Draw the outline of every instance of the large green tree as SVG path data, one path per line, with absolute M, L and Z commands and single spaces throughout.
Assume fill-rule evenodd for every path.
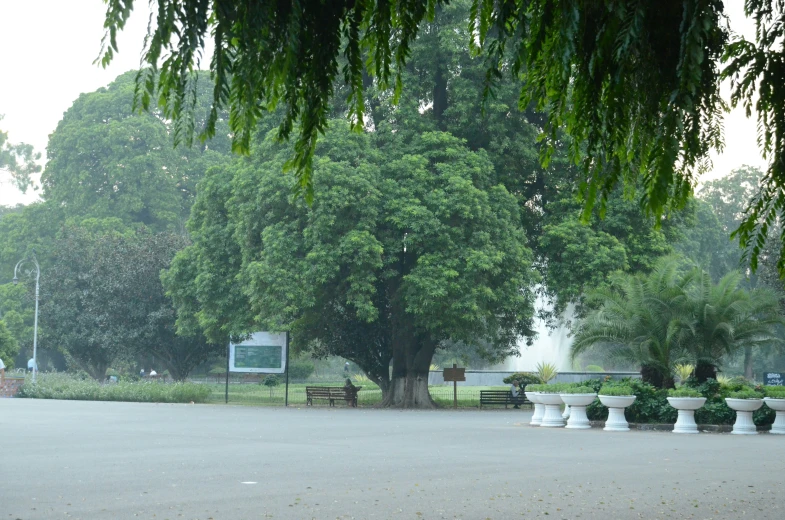
M 336 354 L 356 362 L 381 388 L 386 406 L 431 407 L 426 381 L 433 353 L 447 340 L 487 343 L 495 353 L 512 354 L 518 338 L 532 335 L 533 296 L 530 289 L 536 279 L 516 199 L 498 181 L 492 164 L 483 152 L 470 152 L 462 141 L 446 133 L 428 132 L 409 138 L 392 133 L 356 134 L 338 119 L 320 144 L 314 170 L 315 199 L 312 208 L 292 195 L 293 179 L 279 173 L 292 150 L 269 139 L 260 144 L 250 161 L 236 163 L 231 172 L 215 169 L 205 181 L 190 225 L 195 244 L 177 256 L 165 278 L 175 301 L 190 310 L 203 301 L 198 317 L 209 333 L 238 335 L 262 328 L 277 330 L 291 329 L 298 348 L 313 350 L 317 355 Z M 231 299 L 242 293 L 244 301 Z
M 640 187 L 639 202 L 658 218 L 673 204 L 684 205 L 700 172 L 707 168 L 709 151 L 722 145 L 721 115 L 726 105 L 719 93 L 722 60 L 730 63 L 723 75 L 733 81 L 732 104 L 757 107 L 763 153 L 771 160 L 759 199 L 752 205 L 739 234 L 743 244 L 752 246 L 753 267 L 761 246 L 757 240 L 780 215 L 785 181 L 785 116 L 785 89 L 782 72 L 785 5 L 779 0 L 746 0 L 744 12 L 756 22 L 756 41 L 731 40 L 721 0 L 670 0 L 654 3 L 631 1 L 532 0 L 525 2 L 474 0 L 463 43 L 485 55 L 489 91 L 497 80 L 509 74 L 521 81 L 520 98 L 524 109 L 531 101 L 546 114 L 541 131 L 548 145 L 542 158 L 546 164 L 562 130 L 571 137 L 570 155 L 578 165 L 586 219 L 598 195 L 604 201 L 622 181 L 630 188 Z M 213 40 L 215 51 L 210 64 L 214 111 L 204 134 L 212 135 L 219 108 L 229 105 L 235 149 L 248 150 L 255 124 L 265 108 L 282 103 L 286 115 L 278 131 L 281 138 L 299 132 L 291 163 L 299 172 L 300 187 L 309 190 L 312 159 L 318 134 L 326 128 L 336 81 L 340 79 L 348 92 L 348 116 L 353 125 L 363 128 L 367 106 L 364 94 L 370 81 L 398 96 L 406 63 L 422 25 L 448 3 L 443 0 L 424 0 L 406 3 L 338 1 L 327 4 L 314 0 L 294 4 L 250 3 L 233 0 L 157 0 L 156 23 L 151 24 L 143 59 L 150 68 L 140 73 L 137 94 L 142 106 L 163 106 L 165 117 L 173 117 L 186 137 L 193 126 L 189 106 L 195 90 L 192 71 L 200 65 L 206 38 Z M 116 35 L 124 26 L 133 8 L 134 0 L 107 0 L 103 63 L 109 63 L 117 50 Z M 160 69 L 162 82 L 152 81 Z M 434 97 L 434 109 L 439 110 L 439 97 Z
M 166 297 L 159 276 L 161 270 L 167 267 L 177 251 L 186 246 L 187 240 L 178 235 L 162 233 L 156 234 L 143 231 L 125 233 L 96 233 L 80 228 L 69 228 L 57 242 L 52 264 L 42 281 L 41 321 L 45 325 L 43 339 L 51 347 L 59 348 L 71 362 L 101 381 L 107 369 L 116 360 L 132 360 L 138 354 L 151 356 L 164 365 L 174 379 L 181 380 L 196 366 L 219 348 L 194 331 L 180 336 L 176 335 L 175 312 L 170 300 Z
M 47 147 L 48 163 L 42 176 L 43 200 L 60 209 L 63 219 L 72 225 L 80 225 L 84 218 L 116 218 L 126 225 L 142 224 L 157 231 L 181 229 L 193 202 L 196 184 L 208 168 L 228 159 L 230 147 L 225 122 L 219 121 L 220 135 L 198 147 L 173 147 L 172 125 L 158 111 L 138 115 L 132 110 L 135 72 L 128 72 L 118 77 L 106 87 L 80 96 L 66 112 L 51 136 Z M 206 91 L 196 98 L 196 110 L 209 102 Z

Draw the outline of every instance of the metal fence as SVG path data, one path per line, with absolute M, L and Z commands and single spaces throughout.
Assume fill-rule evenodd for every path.
M 254 382 L 229 381 L 228 390 L 228 404 L 283 406 L 286 398 L 284 383 L 270 387 Z M 317 383 L 299 383 L 289 384 L 288 400 L 289 406 L 306 406 L 306 386 L 343 386 L 338 381 L 333 384 L 321 382 Z M 358 393 L 358 406 L 374 406 L 381 402 L 382 398 L 381 390 L 374 385 L 357 385 L 362 387 Z M 480 389 L 476 387 L 458 387 L 458 406 L 464 408 L 479 408 Z M 453 387 L 439 385 L 428 388 L 434 401 L 443 406 L 453 406 Z M 218 403 L 224 403 L 226 399 L 226 383 L 207 380 L 200 383 L 210 386 L 211 392 L 207 402 Z M 325 401 L 315 402 L 315 406 L 329 406 Z M 336 402 L 336 406 L 346 406 L 341 402 Z

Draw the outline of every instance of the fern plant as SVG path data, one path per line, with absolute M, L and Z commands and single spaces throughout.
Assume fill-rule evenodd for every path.
M 685 363 L 683 364 L 675 364 L 673 370 L 679 381 L 682 385 L 693 373 L 695 368 L 694 365 Z

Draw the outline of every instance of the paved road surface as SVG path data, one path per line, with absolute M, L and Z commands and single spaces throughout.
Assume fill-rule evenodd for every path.
M 291 409 L 204 405 L 165 405 L 1 399 L 0 404 L 0 520 L 77 519 L 235 520 L 254 519 L 429 519 L 506 520 L 514 518 L 572 519 L 683 518 L 706 519 L 782 519 L 785 515 L 785 436 L 709 434 L 686 436 L 660 432 L 607 433 L 600 430 L 578 431 L 533 428 L 526 425 L 531 412 L 509 411 L 419 412 L 336 408 Z

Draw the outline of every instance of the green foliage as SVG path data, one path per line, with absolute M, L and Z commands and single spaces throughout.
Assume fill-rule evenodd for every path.
M 670 389 L 668 391 L 668 396 L 676 398 L 691 398 L 704 397 L 700 391 L 690 388 L 684 387 L 680 387 L 682 388 Z
M 35 173 L 40 172 L 41 168 L 36 162 L 40 160 L 41 154 L 35 152 L 32 146 L 24 143 L 12 143 L 8 141 L 8 133 L 0 130 L 0 172 L 9 172 L 17 188 L 24 192 L 33 184 L 31 176 Z M 0 113 L 0 122 L 4 116 Z
M 19 350 L 19 345 L 11 333 L 7 329 L 3 320 L 0 320 L 0 360 L 2 360 L 7 370 L 14 368 L 14 360 Z
M 605 371 L 603 367 L 596 365 L 587 365 L 585 369 L 585 371 L 590 372 L 603 372 Z
M 205 402 L 210 392 L 207 386 L 192 383 L 128 382 L 121 381 L 115 384 L 103 384 L 94 380 L 61 373 L 39 373 L 36 384 L 26 381 L 19 391 L 18 397 L 47 399 L 114 401 L 172 403 L 198 403 Z
M 594 389 L 589 386 L 566 386 L 561 389 L 560 393 L 567 394 L 589 394 L 594 393 Z
M 259 145 L 252 160 L 236 163 L 230 170 L 212 169 L 201 190 L 189 224 L 195 244 L 179 254 L 163 278 L 183 317 L 189 315 L 214 338 L 258 329 L 293 330 L 293 349 L 311 351 L 315 356 L 339 355 L 354 362 L 384 390 L 389 379 L 389 361 L 393 358 L 393 378 L 406 377 L 413 371 L 427 371 L 436 348 L 448 338 L 487 348 L 499 357 L 513 352 L 519 336 L 530 336 L 533 311 L 531 252 L 527 247 L 516 199 L 499 183 L 485 153 L 468 151 L 463 142 L 445 133 L 430 132 L 404 139 L 392 133 L 354 134 L 338 120 L 321 141 L 314 172 L 316 200 L 311 208 L 291 196 L 292 179 L 279 174 L 290 151 L 269 138 Z
M 616 396 L 629 396 L 634 395 L 631 387 L 626 385 L 612 384 L 607 384 L 602 386 L 599 392 L 599 395 Z
M 728 398 L 739 399 L 761 399 L 763 396 L 763 394 L 754 390 L 750 389 L 743 389 L 745 390 L 733 391 L 729 392 L 727 396 Z
M 525 391 L 532 392 L 542 392 L 543 390 L 547 385 L 540 383 L 536 383 L 534 384 L 530 384 L 527 386 Z
M 208 168 L 228 161 L 230 153 L 226 125 L 222 122 L 219 136 L 206 146 L 176 149 L 173 145 L 171 123 L 159 113 L 135 114 L 132 108 L 134 95 L 134 72 L 128 72 L 118 77 L 106 87 L 80 96 L 67 111 L 50 137 L 47 149 L 48 161 L 42 177 L 43 197 L 47 202 L 61 209 L 62 217 L 71 224 L 85 225 L 81 221 L 86 218 L 104 219 L 110 217 L 125 225 L 142 224 L 156 231 L 174 231 L 179 229 L 188 214 L 194 198 L 196 185 Z M 197 109 L 205 110 L 209 93 L 202 87 L 196 94 Z
M 785 200 L 785 193 L 782 188 L 785 183 L 785 120 L 782 116 L 785 103 L 785 83 L 780 79 L 782 63 L 785 52 L 781 43 L 785 35 L 785 24 L 781 23 L 785 15 L 785 5 L 781 1 L 767 0 L 747 0 L 744 6 L 746 15 L 756 21 L 755 41 L 751 42 L 738 35 L 726 49 L 722 60 L 730 63 L 723 71 L 723 77 L 731 80 L 731 101 L 734 106 L 743 106 L 749 116 L 754 104 L 758 120 L 758 145 L 763 156 L 769 160 L 769 167 L 759 186 L 755 186 L 756 196 L 745 212 L 742 222 L 735 234 L 747 249 L 745 253 L 754 272 L 763 253 L 769 234 L 783 218 L 783 204 Z M 779 259 L 776 265 L 781 277 L 785 273 L 785 228 L 779 227 Z
M 506 384 L 512 384 L 512 382 L 516 380 L 519 382 L 521 389 L 525 391 L 530 385 L 538 385 L 542 383 L 542 380 L 536 374 L 528 372 L 524 372 L 522 373 L 516 373 L 504 378 L 503 381 Z
M 765 386 L 764 388 L 765 396 L 775 399 L 785 399 L 785 387 L 781 386 Z
M 315 369 L 315 365 L 312 361 L 305 359 L 291 360 L 288 367 L 289 377 L 296 381 L 303 381 L 309 378 L 313 373 Z
M 165 365 L 175 380 L 184 380 L 190 371 L 221 347 L 207 341 L 199 335 L 178 336 L 175 332 L 175 312 L 170 300 L 165 296 L 159 277 L 160 271 L 167 266 L 176 252 L 188 243 L 184 238 L 177 235 L 140 232 L 127 236 L 112 234 L 96 236 L 80 228 L 66 230 L 62 238 L 56 242 L 55 253 L 46 277 L 42 277 L 42 292 L 45 301 L 41 307 L 41 321 L 46 324 L 45 337 L 57 345 L 67 357 L 99 381 L 103 380 L 107 368 L 117 359 L 129 358 L 137 354 L 152 356 Z
M 558 373 L 556 365 L 551 363 L 539 362 L 536 367 L 537 376 L 542 382 L 547 383 L 554 378 L 555 378 Z
M 613 287 L 596 289 L 588 297 L 597 305 L 578 325 L 572 349 L 573 357 L 593 348 L 652 369 L 659 374 L 658 385 L 671 387 L 673 364 L 681 359 L 718 367 L 724 358 L 744 347 L 771 344 L 781 341 L 775 334 L 775 327 L 782 323 L 778 301 L 772 292 L 761 289 L 749 291 L 740 288 L 741 276 L 733 271 L 714 284 L 707 272 L 699 268 L 683 269 L 678 258 L 661 259 L 649 276 L 618 274 L 612 278 Z

